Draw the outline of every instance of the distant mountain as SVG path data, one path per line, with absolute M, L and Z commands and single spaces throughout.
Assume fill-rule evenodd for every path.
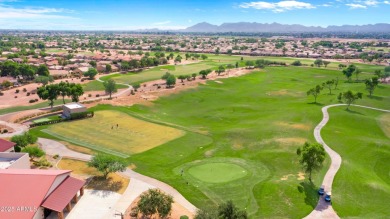
M 321 27 L 299 25 L 297 24 L 290 25 L 275 23 L 267 24 L 269 23 L 252 23 L 248 22 L 230 23 L 224 23 L 220 25 L 213 25 L 206 22 L 202 22 L 195 25 L 180 31 L 187 32 L 275 32 L 279 32 L 283 33 L 290 32 L 390 32 L 390 24 L 383 24 L 355 25 L 329 26 L 325 28 Z

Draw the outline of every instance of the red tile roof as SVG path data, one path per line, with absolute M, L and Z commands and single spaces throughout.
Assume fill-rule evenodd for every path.
M 63 210 L 66 206 L 83 186 L 84 186 L 85 182 L 85 181 L 77 179 L 72 177 L 68 177 L 50 194 L 42 204 L 41 206 L 58 212 L 63 211 Z
M 0 205 L 3 207 L 7 207 L 7 211 L 0 211 L 0 218 L 14 219 L 27 218 L 33 218 L 35 211 L 39 208 L 57 177 L 65 174 L 69 175 L 70 171 L 62 170 L 50 170 L 28 169 L 7 169 L 3 170 L 0 170 Z
M 0 152 L 4 152 L 15 146 L 16 144 L 12 142 L 2 139 L 0 139 Z

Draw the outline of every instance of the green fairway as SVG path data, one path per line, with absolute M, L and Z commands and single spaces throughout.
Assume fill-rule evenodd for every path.
M 93 81 L 92 81 L 82 85 L 83 89 L 85 92 L 92 91 L 104 91 L 105 89 L 105 88 L 102 82 L 100 82 L 95 80 Z M 116 84 L 116 88 L 119 89 L 123 89 L 128 87 L 128 86 L 120 84 Z
M 342 156 L 342 164 L 340 169 L 335 178 L 332 194 L 333 196 L 333 206 L 338 213 L 340 217 L 361 218 L 388 218 L 390 215 L 390 138 L 386 134 L 386 129 L 382 124 L 382 119 L 390 115 L 377 111 L 355 107 L 351 107 L 352 112 L 346 111 L 344 107 L 337 107 L 329 110 L 330 114 L 330 121 L 322 130 L 324 141 Z M 386 109 L 390 109 L 390 101 L 383 106 Z
M 232 181 L 239 179 L 247 175 L 247 171 L 243 168 L 235 164 L 227 163 L 207 163 L 205 164 L 197 165 L 192 167 L 188 169 L 188 173 L 192 176 L 199 180 L 203 182 L 210 183 L 220 183 Z
M 0 115 L 6 114 L 9 113 L 17 112 L 26 110 L 43 108 L 50 107 L 48 102 L 46 101 L 41 103 L 25 106 L 18 106 L 1 109 L 0 110 Z M 54 101 L 54 105 L 59 105 L 63 104 L 63 103 L 62 99 L 58 99 Z M 70 99 L 65 99 L 66 104 L 67 103 L 71 102 Z
M 182 130 L 185 134 L 142 152 L 133 154 L 128 160 L 136 166 L 136 171 L 167 183 L 175 188 L 192 203 L 199 208 L 209 207 L 231 199 L 242 209 L 246 208 L 251 218 L 302 218 L 315 208 L 318 200 L 317 190 L 329 165 L 329 159 L 327 158 L 321 171 L 313 175 L 313 184 L 309 183 L 298 162 L 296 151 L 305 141 L 314 142 L 313 129 L 322 119 L 321 107 L 338 102 L 337 93 L 350 90 L 364 92 L 363 98 L 358 104 L 383 108 L 390 108 L 390 86 L 381 84 L 375 91 L 373 97 L 368 97 L 363 83 L 346 83 L 342 74 L 339 70 L 305 67 L 268 67 L 261 71 L 235 78 L 219 79 L 220 83 L 210 81 L 194 89 L 190 89 L 177 94 L 160 98 L 148 106 L 136 105 L 129 107 L 117 107 L 102 105 L 93 108 L 96 112 L 109 110 L 123 112 L 146 122 L 173 127 L 178 130 Z M 314 104 L 314 97 L 306 95 L 306 91 L 316 85 L 338 77 L 340 81 L 337 89 L 330 95 L 324 89 L 317 99 L 318 103 Z M 116 138 L 125 139 L 127 133 L 120 133 Z M 210 174 L 210 168 L 218 169 L 216 174 Z M 372 75 L 362 73 L 361 78 L 371 77 Z M 116 145 L 118 151 L 127 150 Z M 97 122 L 89 126 L 98 126 Z M 39 135 L 47 137 L 45 132 Z M 85 139 L 86 134 L 79 137 Z M 99 137 L 105 135 L 99 132 Z M 159 70 L 161 74 L 166 70 Z M 147 75 L 140 72 L 140 76 Z M 32 131 L 39 133 L 38 129 Z
M 144 82 L 159 79 L 167 72 L 169 72 L 177 76 L 180 75 L 189 75 L 193 73 L 197 73 L 201 70 L 210 69 L 216 69 L 218 66 L 230 64 L 235 65 L 236 62 L 238 62 L 240 67 L 244 67 L 247 60 L 251 60 L 264 59 L 271 61 L 284 62 L 290 64 L 296 60 L 300 60 L 302 64 L 308 65 L 309 67 L 313 63 L 315 59 L 302 58 L 284 57 L 250 56 L 245 56 L 233 55 L 235 56 L 223 55 L 207 54 L 208 59 L 204 60 L 199 60 L 195 63 L 184 65 L 180 64 L 176 65 L 159 66 L 146 70 L 137 73 L 117 74 L 102 77 L 101 80 L 107 80 L 111 78 L 118 83 L 131 84 Z M 362 75 L 368 73 L 372 73 L 376 70 L 381 69 L 383 70 L 384 66 L 378 66 L 358 63 L 354 64 L 363 71 Z M 341 62 L 331 62 L 327 68 L 317 68 L 315 67 L 311 69 L 325 69 L 338 70 L 338 66 Z M 241 56 L 243 59 L 241 62 Z

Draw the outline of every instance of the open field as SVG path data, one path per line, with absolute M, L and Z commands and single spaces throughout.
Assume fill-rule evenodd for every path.
M 140 153 L 184 135 L 184 132 L 173 128 L 146 122 L 145 121 L 133 118 L 123 113 L 112 111 L 98 111 L 93 118 L 70 122 L 66 122 L 54 125 L 43 131 L 56 137 L 66 141 L 87 147 L 92 149 L 126 157 L 131 154 Z
M 340 154 L 343 160 L 341 167 L 335 178 L 333 186 L 333 206 L 338 213 L 340 217 L 367 218 L 385 218 L 389 217 L 390 213 L 389 205 L 390 201 L 390 139 L 386 134 L 386 130 L 381 128 L 382 119 L 390 115 L 389 113 L 378 112 L 373 110 L 351 107 L 351 111 L 346 111 L 344 106 L 330 109 L 330 121 L 322 130 L 324 141 Z M 387 107 L 384 109 L 390 109 L 390 102 L 387 102 Z
M 337 103 L 337 94 L 349 89 L 365 93 L 358 104 L 383 108 L 390 108 L 390 86 L 381 84 L 376 90 L 373 97 L 369 99 L 363 83 L 345 83 L 341 73 L 337 70 L 299 67 L 269 67 L 264 70 L 236 78 L 220 79 L 219 83 L 212 81 L 193 89 L 159 99 L 149 106 L 137 105 L 130 107 L 117 107 L 102 105 L 92 108 L 97 112 L 110 110 L 123 112 L 145 121 L 169 125 L 186 131 L 185 135 L 141 153 L 133 154 L 129 160 L 136 167 L 136 171 L 168 183 L 174 187 L 197 207 L 204 208 L 229 199 L 233 200 L 240 208 L 247 208 L 252 218 L 302 218 L 316 206 L 318 197 L 316 191 L 320 184 L 329 164 L 329 159 L 325 161 L 324 168 L 313 176 L 313 185 L 308 182 L 298 163 L 296 149 L 306 141 L 314 142 L 312 130 L 322 118 L 321 106 Z M 243 168 L 246 174 L 238 175 L 242 178 L 231 178 L 221 179 L 221 182 L 204 182 L 211 179 L 205 174 L 200 174 L 197 169 L 216 167 L 209 163 L 218 163 L 220 170 L 225 170 L 226 166 L 233 165 L 238 172 Z M 333 91 L 334 95 L 328 95 L 325 89 L 318 98 L 319 103 L 313 104 L 313 96 L 306 96 L 306 91 L 318 84 L 337 77 L 341 79 L 337 90 Z M 48 137 L 47 133 L 39 132 L 39 128 L 32 131 Z M 362 73 L 361 78 L 371 76 Z M 121 138 L 127 138 L 122 132 Z M 49 130 L 56 125 L 47 127 Z
M 225 65 L 230 64 L 235 65 L 236 62 L 239 62 L 239 66 L 244 67 L 247 60 L 251 60 L 264 59 L 272 61 L 285 62 L 289 64 L 297 60 L 300 60 L 302 64 L 308 65 L 313 64 L 315 59 L 299 58 L 284 57 L 244 56 L 236 56 L 223 55 L 207 54 L 208 59 L 203 61 L 199 59 L 199 62 L 185 65 L 180 64 L 176 65 L 158 66 L 141 72 L 135 73 L 130 72 L 126 74 L 115 74 L 107 76 L 104 76 L 100 79 L 107 80 L 111 78 L 119 83 L 131 84 L 136 83 L 140 83 L 153 80 L 160 79 L 165 72 L 169 72 L 177 76 L 180 75 L 188 75 L 193 73 L 197 73 L 201 70 L 208 69 L 216 69 L 220 65 Z M 367 73 L 372 73 L 376 70 L 379 69 L 383 70 L 384 66 L 379 66 L 371 65 L 360 63 L 355 63 L 356 66 L 360 68 L 363 72 L 362 74 Z M 338 66 L 340 62 L 333 61 L 328 65 L 327 69 L 338 70 Z M 342 62 L 345 64 L 352 64 L 350 63 Z M 184 57 L 184 53 L 180 55 Z M 241 62 L 241 57 L 244 59 Z M 323 66 L 322 69 L 326 69 Z M 312 69 L 317 69 L 316 67 Z

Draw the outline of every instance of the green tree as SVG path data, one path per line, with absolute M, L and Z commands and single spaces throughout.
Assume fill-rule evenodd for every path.
M 49 104 L 51 108 L 52 108 L 54 104 L 54 100 L 56 100 L 59 94 L 59 86 L 56 84 L 52 84 L 50 85 L 46 85 L 38 88 L 37 93 L 38 97 L 41 99 L 45 100 L 49 100 Z
M 109 98 L 111 99 L 112 93 L 113 93 L 117 92 L 116 83 L 113 79 L 109 79 L 108 81 L 104 81 L 103 84 L 105 88 L 105 92 L 109 94 Z
M 178 78 L 179 79 L 181 80 L 181 83 L 185 82 L 183 81 L 188 77 L 184 75 L 179 75 Z
M 306 173 L 309 173 L 309 180 L 312 181 L 312 173 L 313 171 L 317 171 L 321 169 L 324 161 L 325 159 L 325 151 L 322 145 L 318 143 L 308 144 L 310 143 L 306 142 L 305 143 L 302 148 L 298 148 L 297 151 L 297 155 L 300 156 L 299 162 L 302 166 Z
M 194 81 L 196 79 L 197 73 L 195 73 L 191 74 L 191 75 Z
M 317 59 L 314 61 L 314 65 L 318 67 L 320 67 L 324 64 L 323 63 L 322 59 Z
M 206 79 L 208 74 L 212 73 L 211 72 L 211 70 L 209 69 L 205 70 L 201 70 L 199 73 L 200 76 L 201 74 L 202 78 L 202 79 Z
M 96 68 L 97 64 L 96 61 L 93 60 L 88 63 L 94 68 Z
M 43 76 L 48 76 L 50 75 L 49 70 L 47 66 L 42 64 L 41 66 L 40 64 L 37 70 L 37 74 Z
M 225 67 L 222 65 L 220 65 L 216 71 L 218 75 L 218 77 L 221 73 L 225 72 Z
M 112 71 L 112 66 L 109 64 L 107 64 L 105 70 L 107 73 Z
M 342 73 L 347 77 L 348 81 L 350 81 L 352 76 L 356 69 L 356 66 L 354 65 L 349 65 L 347 68 L 343 69 Z
M 69 85 L 70 91 L 70 96 L 72 100 L 72 102 L 79 102 L 79 97 L 84 94 L 84 92 L 82 86 L 79 84 L 72 83 Z
M 203 60 L 205 60 L 209 57 L 207 55 L 203 54 L 202 53 L 201 58 Z
M 323 88 L 324 87 L 322 87 L 319 85 L 315 86 L 317 87 L 311 89 L 307 91 L 307 95 L 310 96 L 308 95 L 313 95 L 313 96 L 315 99 L 314 103 L 317 103 L 316 100 L 318 96 Z
M 325 68 L 331 63 L 328 61 L 323 61 L 323 65 L 325 66 Z
M 96 69 L 94 68 L 89 68 L 88 71 L 84 72 L 83 74 L 85 77 L 89 77 L 90 80 L 94 79 L 94 78 L 98 73 Z
M 36 76 L 34 80 L 35 83 L 41 83 L 42 85 L 46 85 L 50 82 L 53 82 L 54 80 L 52 76 L 50 75 L 48 76 Z
M 335 82 L 335 80 L 333 79 L 331 80 L 329 80 L 323 83 L 322 86 L 328 89 L 329 91 L 329 95 L 333 94 L 332 93 L 332 88 Z
M 34 160 L 34 158 L 38 158 L 44 156 L 45 154 L 45 152 L 41 149 L 39 147 L 33 146 L 27 146 L 23 148 L 22 147 L 21 152 L 28 153 L 30 158 Z
M 372 77 L 371 79 L 367 79 L 365 80 L 366 90 L 369 91 L 369 96 L 373 96 L 372 95 L 376 87 L 378 86 L 379 82 L 378 77 Z
M 350 105 L 356 101 L 356 100 L 361 99 L 362 99 L 362 93 L 358 92 L 359 93 L 353 93 L 352 91 L 348 90 L 348 91 L 343 93 L 343 98 L 347 104 L 347 110 L 349 110 Z
M 291 65 L 296 66 L 302 66 L 302 63 L 298 60 L 294 61 Z
M 96 168 L 98 171 L 102 173 L 104 178 L 107 179 L 108 174 L 114 172 L 118 172 L 118 171 L 122 172 L 126 170 L 126 166 L 127 166 L 126 162 L 122 159 L 115 157 L 111 155 L 103 154 L 97 154 L 92 157 L 92 159 L 88 162 L 88 166 Z
M 158 189 L 149 189 L 149 190 L 145 192 L 140 195 L 140 199 L 138 202 L 137 207 L 140 213 L 141 213 L 146 217 L 151 217 L 151 216 L 156 214 L 161 218 L 167 218 L 170 214 L 172 209 L 173 197 L 162 192 Z
M 334 90 L 336 90 L 339 82 L 339 80 L 337 76 L 335 80 L 334 78 Z
M 166 84 L 168 88 L 176 84 L 176 77 L 173 75 L 169 75 L 167 79 L 166 80 Z
M 243 210 L 241 210 L 237 207 L 236 207 L 232 201 L 228 201 L 225 203 L 221 204 L 218 208 L 218 215 L 220 219 L 248 219 L 247 212 Z
M 64 82 L 62 81 L 58 84 L 59 88 L 58 86 L 59 95 L 62 97 L 63 103 L 64 105 L 65 103 L 65 96 L 70 96 L 70 86 L 68 82 Z

